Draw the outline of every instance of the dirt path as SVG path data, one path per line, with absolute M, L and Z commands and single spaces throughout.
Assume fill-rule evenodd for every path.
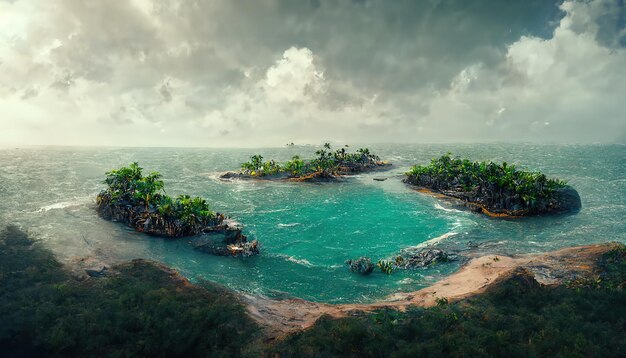
M 329 304 L 312 302 L 298 299 L 275 300 L 260 296 L 244 295 L 243 299 L 251 316 L 268 330 L 272 338 L 309 327 L 323 314 L 339 317 L 347 316 L 356 311 L 370 311 L 382 308 L 392 308 L 404 310 L 410 305 L 414 305 L 426 307 L 434 305 L 436 299 L 445 297 L 449 300 L 457 300 L 481 292 L 498 278 L 519 267 L 525 268 L 534 273 L 536 280 L 543 284 L 557 284 L 585 274 L 591 273 L 595 268 L 599 257 L 612 248 L 612 244 L 607 243 L 562 249 L 549 253 L 511 257 L 492 255 L 488 255 L 472 259 L 457 272 L 430 286 L 415 292 L 393 294 L 382 301 L 370 304 Z

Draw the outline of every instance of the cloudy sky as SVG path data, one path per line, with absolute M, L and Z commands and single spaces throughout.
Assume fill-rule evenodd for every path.
M 626 143 L 626 6 L 624 0 L 558 1 L 536 0 L 494 1 L 438 0 L 411 1 L 249 0 L 127 0 L 0 0 L 0 144 L 22 144 L 239 147 L 278 146 L 288 142 L 317 143 L 325 139 L 341 142 L 469 142 L 516 141 L 550 143 Z

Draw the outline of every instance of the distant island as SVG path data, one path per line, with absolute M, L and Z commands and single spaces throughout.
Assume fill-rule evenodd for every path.
M 340 178 L 341 176 L 388 169 L 392 164 L 381 161 L 380 156 L 370 153 L 369 148 L 362 148 L 352 153 L 346 151 L 345 147 L 333 151 L 329 143 L 325 143 L 323 147 L 315 152 L 316 158 L 309 160 L 304 160 L 298 155 L 293 156 L 292 159 L 283 164 L 278 163 L 273 160 L 263 162 L 262 155 L 252 155 L 249 162 L 242 163 L 240 172 L 228 172 L 220 176 L 221 179 L 231 179 L 235 178 L 252 179 L 277 180 L 285 179 L 303 181 L 331 181 Z
M 178 237 L 193 236 L 205 233 L 224 234 L 224 241 L 206 240 L 200 240 L 193 245 L 198 249 L 219 255 L 248 256 L 258 253 L 258 244 L 256 240 L 249 242 L 237 224 L 227 218 L 222 214 L 211 211 L 206 201 L 198 196 L 193 198 L 188 195 L 183 195 L 173 198 L 164 193 L 164 183 L 161 179 L 161 173 L 153 172 L 146 176 L 142 176 L 142 168 L 135 162 L 127 166 L 106 173 L 106 178 L 104 182 L 108 187 L 97 195 L 97 211 L 104 219 L 122 222 L 138 231 L 157 236 L 168 237 Z
M 432 159 L 430 164 L 425 166 L 414 166 L 406 174 L 404 182 L 428 192 L 442 194 L 448 197 L 459 199 L 468 207 L 476 211 L 495 217 L 515 217 L 544 214 L 561 213 L 577 211 L 582 207 L 579 195 L 575 189 L 558 179 L 550 179 L 540 172 L 536 172 L 520 170 L 514 165 L 509 165 L 505 162 L 498 164 L 491 162 L 472 162 L 468 159 L 452 158 L 449 153 L 437 159 Z

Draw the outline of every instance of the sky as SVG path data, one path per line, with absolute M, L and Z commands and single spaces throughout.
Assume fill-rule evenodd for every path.
M 78 0 L 0 0 L 0 145 L 57 145 L 246 147 L 282 146 L 286 143 L 317 144 L 326 141 L 342 143 L 440 143 L 511 142 L 556 143 L 626 143 L 626 5 L 624 0 L 516 0 L 506 1 L 426 0 L 422 1 L 326 0 L 130 0 L 126 1 Z

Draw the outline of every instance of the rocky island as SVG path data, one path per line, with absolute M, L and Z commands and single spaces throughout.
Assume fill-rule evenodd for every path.
M 106 173 L 106 178 L 104 182 L 109 187 L 97 195 L 97 211 L 102 218 L 124 223 L 138 231 L 157 236 L 178 238 L 206 234 L 195 239 L 193 244 L 196 249 L 218 255 L 247 256 L 258 254 L 258 244 L 256 240 L 248 242 L 247 237 L 243 235 L 239 225 L 222 214 L 211 211 L 206 201 L 202 198 L 183 195 L 173 198 L 163 192 L 164 184 L 158 172 L 153 172 L 146 176 L 142 176 L 142 168 L 135 162 L 128 166 Z M 223 240 L 216 240 L 206 236 L 223 235 Z
M 543 173 L 520 170 L 514 165 L 509 165 L 505 162 L 498 164 L 491 162 L 472 162 L 466 159 L 452 158 L 449 153 L 437 159 L 433 159 L 429 165 L 423 166 L 414 166 L 406 174 L 404 182 L 428 193 L 441 194 L 445 196 L 458 199 L 468 208 L 495 217 L 515 217 L 572 212 L 580 211 L 581 205 L 580 197 L 576 190 L 561 180 L 547 178 Z
M 368 148 L 362 148 L 353 153 L 348 152 L 345 147 L 333 151 L 329 143 L 325 143 L 323 147 L 315 152 L 316 158 L 309 160 L 304 160 L 298 155 L 293 156 L 291 160 L 281 164 L 273 160 L 263 162 L 262 155 L 254 155 L 250 157 L 250 161 L 242 164 L 240 172 L 228 172 L 220 176 L 221 179 L 232 179 L 236 178 L 245 179 L 280 180 L 311 181 L 330 181 L 337 180 L 342 176 L 389 169 L 392 164 L 381 161 L 380 157 L 371 153 Z

